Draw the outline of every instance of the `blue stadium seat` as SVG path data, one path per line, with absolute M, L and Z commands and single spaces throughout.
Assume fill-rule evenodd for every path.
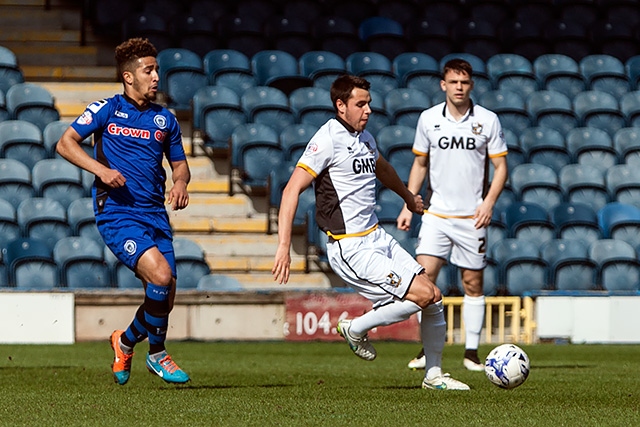
M 579 63 L 581 73 L 585 76 L 589 90 L 594 90 L 608 93 L 618 99 L 631 90 L 631 86 L 628 78 L 626 74 L 623 62 L 619 59 L 609 55 L 601 54 L 594 54 L 582 58 Z
M 596 50 L 602 54 L 611 56 L 619 59 L 625 61 L 639 53 L 637 42 L 634 32 L 637 22 L 632 22 L 629 18 L 635 14 L 630 13 L 629 16 L 622 19 L 606 19 L 595 22 L 589 26 L 590 38 L 593 44 L 597 46 Z M 635 16 L 639 15 L 636 8 Z M 611 2 L 606 2 L 607 7 Z
M 27 199 L 20 203 L 17 209 L 17 215 L 18 223 L 21 227 L 25 236 L 43 241 L 52 249 L 57 241 L 61 239 L 72 235 L 72 231 L 70 226 L 67 221 L 66 209 L 57 201 L 51 199 L 34 197 Z
M 38 161 L 48 157 L 47 149 L 44 147 L 42 132 L 37 125 L 27 121 L 21 120 L 9 120 L 4 122 L 0 122 L 0 158 L 14 159 L 19 161 L 31 169 Z
M 432 106 L 431 100 L 427 94 L 417 89 L 405 88 L 397 88 L 388 92 L 385 98 L 385 105 L 393 124 L 415 128 L 418 122 L 418 119 L 422 112 Z
M 109 266 L 104 262 L 103 253 L 103 247 L 92 239 L 74 236 L 61 239 L 56 243 L 53 249 L 53 257 L 60 271 L 60 285 L 72 289 L 101 288 L 108 288 L 111 284 L 111 276 Z
M 202 60 L 199 55 L 194 52 L 181 48 L 172 48 L 159 51 L 157 56 L 157 60 L 160 72 L 159 90 L 166 94 L 168 107 L 180 111 L 187 111 L 191 109 L 191 101 L 196 92 L 201 88 L 207 86 L 208 79 L 204 71 Z
M 9 285 L 20 289 L 33 290 L 51 290 L 59 285 L 59 271 L 55 262 L 52 256 L 52 249 L 48 246 L 46 242 L 36 239 L 23 237 L 12 241 L 7 244 L 4 254 L 4 262 L 8 269 Z
M 511 170 L 518 165 L 526 163 L 526 153 L 522 147 L 520 143 L 519 136 L 512 131 L 508 129 L 502 128 L 503 132 L 504 138 L 507 144 L 508 152 L 507 157 L 508 169 Z M 490 169 L 493 172 L 493 166 L 491 162 Z
M 620 109 L 622 113 L 625 117 L 627 125 L 631 127 L 640 127 L 640 91 L 635 91 L 624 94 L 620 100 Z
M 208 274 L 201 277 L 196 286 L 197 290 L 201 291 L 234 292 L 242 291 L 244 289 L 241 283 L 236 279 L 230 276 L 221 274 Z
M 3 199 L 0 199 L 0 258 L 1 256 L 2 248 L 4 248 L 9 241 L 19 238 L 22 233 L 17 221 L 16 210 L 14 206 L 9 202 Z
M 324 5 L 313 0 L 293 0 L 285 2 L 282 6 L 282 12 L 283 16 L 292 19 L 299 19 L 309 23 L 313 23 L 320 19 L 324 11 Z
M 588 249 L 588 245 L 578 240 L 555 239 L 549 241 L 542 246 L 540 251 L 542 257 L 547 263 L 549 267 L 549 288 L 564 291 L 576 291 L 593 290 L 597 289 L 596 278 L 596 264 L 589 258 Z
M 503 221 L 507 229 L 509 238 L 516 238 L 532 242 L 539 247 L 542 244 L 554 238 L 556 233 L 554 224 L 549 219 L 547 211 L 541 206 L 533 203 L 521 202 L 516 202 L 504 208 Z
M 65 209 L 75 200 L 83 197 L 85 193 L 82 181 L 81 171 L 78 167 L 63 159 L 45 159 L 39 161 L 33 166 L 32 173 L 32 183 L 37 197 L 43 197 L 59 201 Z
M 250 15 L 244 15 L 237 13 L 229 13 L 223 16 L 218 19 L 218 27 L 219 37 L 226 40 L 226 48 L 238 51 L 250 57 L 261 51 L 268 49 L 269 45 L 269 40 L 265 35 L 263 29 L 263 22 L 266 17 L 258 15 L 257 13 Z
M 604 238 L 624 241 L 634 248 L 640 244 L 640 209 L 636 206 L 626 204 L 618 202 L 613 202 L 608 204 L 597 212 L 598 222 Z
M 203 56 L 203 63 L 204 71 L 208 78 L 209 85 L 216 86 L 222 86 L 230 88 L 240 96 L 249 88 L 256 85 L 256 80 L 251 69 L 251 65 L 247 56 L 241 52 L 231 49 L 213 49 Z
M 0 91 L 4 94 L 6 94 L 10 87 L 20 83 L 24 83 L 24 76 L 22 71 L 18 65 L 17 58 L 13 51 L 3 46 L 0 46 Z
M 311 25 L 307 20 L 289 16 L 277 15 L 267 19 L 264 26 L 266 36 L 270 39 L 272 49 L 286 52 L 297 58 L 314 49 L 315 45 L 311 31 Z
M 614 96 L 606 92 L 592 90 L 583 92 L 576 95 L 573 100 L 574 110 L 579 119 L 582 126 L 587 127 L 592 127 L 604 130 L 611 136 L 618 130 L 626 126 L 625 118 L 619 106 L 618 101 Z
M 321 16 L 314 24 L 312 29 L 317 43 L 320 50 L 333 52 L 339 55 L 340 57 L 345 58 L 352 54 L 363 50 L 363 44 L 357 33 L 357 29 L 354 23 L 343 17 L 333 15 L 331 16 Z
M 405 26 L 416 16 L 419 14 L 418 4 L 411 0 L 381 0 L 377 2 L 377 12 L 378 16 L 386 17 L 394 20 Z
M 378 150 L 384 158 L 388 158 L 389 154 L 398 149 L 411 149 L 413 145 L 415 134 L 415 128 L 401 125 L 392 125 L 384 128 L 377 134 L 376 141 Z
M 280 145 L 283 149 L 285 154 L 285 158 L 287 161 L 296 162 L 303 153 L 309 141 L 317 131 L 319 127 L 309 124 L 294 124 L 287 127 L 280 133 Z
M 230 182 L 230 196 L 235 192 L 234 184 L 243 184 L 247 186 L 266 189 L 269 173 L 281 166 L 284 161 L 284 152 L 279 143 L 278 133 L 273 128 L 262 124 L 253 123 L 239 126 L 234 131 L 231 138 L 231 154 L 230 163 L 231 167 Z
M 577 61 L 584 57 L 593 53 L 590 39 L 588 33 L 586 22 L 577 21 L 572 19 L 558 19 L 548 23 L 544 28 L 544 35 L 551 47 L 552 52 L 568 56 Z
M 450 22 L 445 22 L 446 19 L 452 17 L 456 18 L 460 15 L 448 15 L 445 13 L 434 13 L 423 13 L 422 16 L 416 15 L 407 25 L 407 35 L 413 43 L 413 51 L 420 52 L 431 56 L 434 58 L 440 58 L 457 49 L 449 32 Z M 446 2 L 440 2 L 434 5 L 430 2 L 420 6 L 424 8 L 437 5 L 444 7 L 458 7 L 458 3 Z
M 582 127 L 571 130 L 566 136 L 566 143 L 569 150 L 573 157 L 575 163 L 594 166 L 603 173 L 618 162 L 618 157 L 613 146 L 613 142 L 609 134 L 605 131 L 599 128 L 589 127 Z
M 0 158 L 0 199 L 4 199 L 13 205 L 16 209 L 23 200 L 33 197 L 34 193 L 31 180 L 31 170 L 24 164 L 17 160 Z
M 533 124 L 529 114 L 526 109 L 524 100 L 518 93 L 506 90 L 493 90 L 485 93 L 480 97 L 479 104 L 497 114 L 500 120 L 502 127 L 510 130 L 519 136 L 525 129 L 532 126 Z
M 7 108 L 5 94 L 0 89 L 0 122 L 3 121 L 10 120 L 11 116 Z M 0 64 L 0 74 L 2 71 L 2 64 Z
M 111 276 L 112 284 L 121 289 L 144 289 L 141 281 L 135 274 L 135 273 L 119 261 L 110 249 L 105 245 L 103 249 L 104 259 L 106 263 L 111 271 Z
M 313 86 L 313 80 L 300 74 L 298 62 L 294 56 L 286 52 L 277 50 L 263 50 L 253 55 L 251 59 L 251 66 L 258 85 L 275 87 L 281 90 L 288 95 L 297 89 L 304 87 L 309 87 Z
M 301 88 L 294 91 L 289 95 L 289 101 L 290 105 L 297 117 L 298 123 L 309 124 L 318 127 L 322 126 L 327 120 L 335 116 L 335 112 L 329 91 L 318 87 L 312 87 L 308 88 Z
M 221 40 L 218 38 L 215 19 L 210 17 L 205 14 L 193 13 L 192 11 L 180 14 L 172 19 L 170 25 L 170 31 L 179 48 L 186 49 L 195 53 L 202 58 L 210 51 L 221 47 Z
M 99 233 L 97 227 L 93 207 L 93 199 L 90 197 L 85 197 L 73 201 L 67 209 L 67 221 L 72 229 L 73 235 L 92 239 L 97 242 L 102 242 L 102 238 Z
M 344 59 L 334 52 L 326 51 L 309 51 L 300 56 L 299 61 L 300 72 L 304 76 L 313 80 L 314 86 L 329 90 L 333 81 L 339 76 L 346 73 L 346 65 Z
M 385 98 L 379 93 L 374 90 L 369 91 L 371 101 L 369 105 L 371 110 L 366 127 L 366 128 L 376 139 L 378 133 L 385 127 L 392 125 L 392 120 L 389 114 L 387 114 L 387 109 L 385 103 Z
M 548 268 L 546 263 L 540 256 L 538 247 L 530 241 L 518 239 L 506 239 L 490 245 L 490 257 L 496 260 L 500 273 L 500 281 L 505 287 L 508 294 L 516 296 L 519 296 L 528 291 L 535 291 L 547 288 Z
M 599 169 L 591 165 L 573 164 L 569 164 L 562 168 L 559 174 L 560 185 L 565 195 L 565 200 L 571 203 L 580 203 L 588 205 L 595 212 L 609 202 L 609 194 L 605 184 L 604 173 Z
M 640 90 L 640 55 L 636 55 L 626 60 L 625 65 L 625 72 L 629 79 L 631 86 L 632 90 Z
M 176 289 L 193 289 L 197 288 L 198 281 L 204 276 L 210 273 L 210 269 L 206 261 L 203 249 L 195 241 L 185 238 L 174 238 L 173 244 L 175 256 L 177 274 Z
M 459 51 L 470 53 L 486 61 L 491 57 L 501 52 L 500 38 L 495 24 L 485 20 L 478 20 L 471 18 L 462 18 L 451 25 L 451 32 L 452 36 Z
M 296 118 L 292 110 L 289 105 L 289 100 L 286 94 L 278 89 L 266 86 L 256 86 L 247 89 L 242 96 L 241 100 L 241 104 L 246 114 L 249 118 L 250 122 L 268 125 L 278 132 L 282 132 L 286 127 L 296 123 Z
M 540 90 L 529 95 L 526 102 L 527 110 L 530 114 L 536 126 L 550 128 L 556 130 L 564 135 L 574 128 L 579 126 L 579 122 L 578 117 L 573 110 L 572 102 L 567 96 L 560 92 L 545 90 Z
M 523 18 L 508 19 L 499 24 L 499 32 L 501 41 L 504 51 L 520 55 L 531 61 L 545 54 L 549 54 L 549 47 L 544 38 L 541 23 L 530 16 Z
M 391 60 L 403 52 L 410 50 L 409 38 L 405 37 L 403 25 L 399 22 L 391 18 L 382 16 L 373 16 L 361 21 L 358 30 L 359 37 L 362 39 L 365 46 L 365 50 L 382 54 Z
M 542 89 L 557 91 L 562 93 L 572 100 L 577 94 L 586 90 L 586 82 L 584 76 L 582 75 L 577 61 L 568 56 L 560 54 L 549 53 L 536 58 L 533 63 L 534 72 L 539 81 Z
M 550 216 L 552 222 L 555 226 L 557 231 L 557 238 L 567 240 L 578 240 L 588 246 L 595 241 L 603 237 L 599 226 L 597 220 L 596 212 L 588 204 L 567 202 L 557 206 L 551 211 Z
M 269 177 L 268 199 L 269 203 L 268 220 L 268 226 L 267 233 L 271 234 L 277 221 L 278 213 L 283 191 L 286 186 L 295 166 L 291 165 L 285 168 L 281 168 L 271 171 Z M 308 221 L 315 213 L 315 193 L 313 188 L 309 187 L 299 195 L 298 205 L 293 220 L 293 225 L 296 232 L 303 232 L 307 226 Z
M 193 129 L 201 132 L 205 145 L 214 150 L 229 150 L 229 138 L 236 127 L 247 122 L 247 118 L 241 106 L 240 97 L 232 89 L 222 86 L 207 86 L 198 90 L 195 94 L 193 100 Z
M 615 150 L 618 154 L 620 162 L 635 166 L 640 166 L 640 129 L 637 127 L 629 127 L 618 130 L 614 135 L 613 142 Z
M 63 133 L 67 130 L 71 123 L 66 121 L 55 121 L 47 124 L 42 133 L 43 135 L 43 142 L 48 157 L 62 158 L 56 151 L 56 145 Z M 91 135 L 81 142 L 81 146 L 88 155 L 94 158 L 94 150 L 92 141 L 92 137 Z
M 621 240 L 609 239 L 604 239 L 594 242 L 589 249 L 589 256 L 596 264 L 598 269 L 597 272 L 598 281 L 603 289 L 610 291 L 638 291 L 640 288 L 640 263 L 633 247 L 627 243 Z
M 397 78 L 392 69 L 392 61 L 380 53 L 372 52 L 356 52 L 346 57 L 346 68 L 348 73 L 362 77 L 368 80 L 371 84 L 371 89 L 380 93 L 383 97 L 391 90 L 399 87 L 399 83 Z
M 538 90 L 538 82 L 533 71 L 533 67 L 530 61 L 526 58 L 520 55 L 508 53 L 502 53 L 490 57 L 486 63 L 487 72 L 495 88 L 501 90 L 509 90 L 518 93 L 525 99 L 531 94 Z
M 527 162 L 550 166 L 557 174 L 565 166 L 571 162 L 572 158 L 567 148 L 562 134 L 554 129 L 540 126 L 538 127 L 531 127 L 524 130 L 520 136 L 520 145 L 526 154 Z
M 514 191 L 518 196 L 520 201 L 538 204 L 548 211 L 562 202 L 563 198 L 562 191 L 559 185 L 557 175 L 551 167 L 533 163 L 517 165 L 510 174 L 510 182 Z
M 611 200 L 635 206 L 640 208 L 640 169 L 632 165 L 621 164 L 613 166 L 606 171 L 605 180 L 610 196 Z
M 420 90 L 431 96 L 433 92 L 441 92 L 440 83 L 442 76 L 438 61 L 433 57 L 427 54 L 418 52 L 406 52 L 396 56 L 393 60 L 392 65 L 394 74 L 398 77 L 401 87 L 405 87 Z
M 393 166 L 401 180 L 406 184 L 408 183 L 409 176 L 412 165 L 415 158 L 415 155 L 410 147 L 401 146 L 399 147 L 394 147 L 388 150 L 386 160 Z
M 136 37 L 147 38 L 155 47 L 159 52 L 174 46 L 173 38 L 171 32 L 167 23 L 163 17 L 159 16 L 155 10 L 150 12 L 142 12 L 129 15 L 122 21 L 122 35 L 123 39 L 127 39 Z

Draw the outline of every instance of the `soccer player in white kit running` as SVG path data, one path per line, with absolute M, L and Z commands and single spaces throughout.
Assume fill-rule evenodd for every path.
M 423 388 L 447 390 L 470 390 L 467 385 L 441 372 L 440 363 L 445 340 L 446 327 L 440 291 L 428 277 L 422 266 L 379 226 L 375 212 L 375 196 L 376 178 L 403 198 L 410 212 L 422 214 L 424 207 L 421 196 L 412 194 L 400 179 L 394 169 L 378 152 L 374 138 L 365 128 L 371 110 L 370 105 L 369 82 L 359 77 L 346 75 L 336 78 L 331 87 L 331 97 L 337 116 L 327 121 L 310 140 L 284 190 L 279 210 L 278 229 L 279 241 L 272 273 L 278 283 L 285 283 L 289 280 L 291 258 L 290 253 L 292 225 L 300 194 L 313 183 L 316 197 L 316 218 L 319 226 L 329 237 L 327 252 L 331 267 L 346 283 L 372 302 L 374 308 L 356 319 L 339 321 L 337 329 L 355 354 L 365 360 L 374 360 L 377 352 L 368 340 L 367 332 L 373 328 L 406 320 L 413 314 L 422 311 L 421 337 L 434 363 L 434 368 L 426 373 L 422 384 Z
M 491 220 L 493 208 L 504 187 L 508 174 L 506 157 L 507 147 L 499 120 L 496 114 L 472 102 L 470 95 L 473 85 L 471 64 L 461 59 L 453 59 L 444 64 L 441 88 L 446 94 L 446 101 L 424 111 L 418 121 L 413 149 L 416 156 L 409 175 L 408 190 L 418 193 L 428 175 L 428 184 L 425 208 L 416 251 L 418 261 L 426 270 L 431 281 L 435 283 L 440 270 L 450 256 L 450 262 L 460 268 L 464 294 L 462 315 L 465 326 L 465 353 L 463 363 L 466 368 L 473 371 L 485 371 L 477 353 L 485 312 L 485 298 L 483 294 L 483 270 L 486 265 L 487 227 Z M 398 227 L 403 230 L 409 230 L 412 214 L 411 209 L 405 207 L 397 218 Z M 418 369 L 430 364 L 422 353 L 409 363 L 409 368 Z M 491 185 L 488 185 L 489 160 L 495 168 Z

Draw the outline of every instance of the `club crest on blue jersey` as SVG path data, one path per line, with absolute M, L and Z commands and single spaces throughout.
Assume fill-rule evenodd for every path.
M 131 255 L 135 254 L 137 249 L 137 245 L 135 241 L 130 239 L 124 242 L 124 250 L 130 255 Z
M 153 119 L 154 123 L 161 129 L 165 129 L 167 125 L 167 122 L 165 117 L 161 115 L 155 115 Z

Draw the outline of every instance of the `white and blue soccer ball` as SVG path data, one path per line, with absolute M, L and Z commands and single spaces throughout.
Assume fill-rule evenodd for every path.
M 512 389 L 521 385 L 528 377 L 530 370 L 530 361 L 526 353 L 519 347 L 513 344 L 503 344 L 493 349 L 488 355 L 485 361 L 485 372 L 489 381 L 501 388 Z

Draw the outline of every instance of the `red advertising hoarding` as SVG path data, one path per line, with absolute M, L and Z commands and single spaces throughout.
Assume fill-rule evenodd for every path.
M 335 329 L 338 321 L 345 318 L 351 319 L 371 310 L 371 303 L 363 297 L 357 294 L 329 294 L 312 293 L 304 295 L 289 296 L 285 298 L 286 318 L 284 329 L 285 341 L 335 341 L 342 340 Z M 387 326 L 376 328 L 369 332 L 370 339 L 377 340 L 419 341 L 419 326 L 415 315 L 406 321 Z

